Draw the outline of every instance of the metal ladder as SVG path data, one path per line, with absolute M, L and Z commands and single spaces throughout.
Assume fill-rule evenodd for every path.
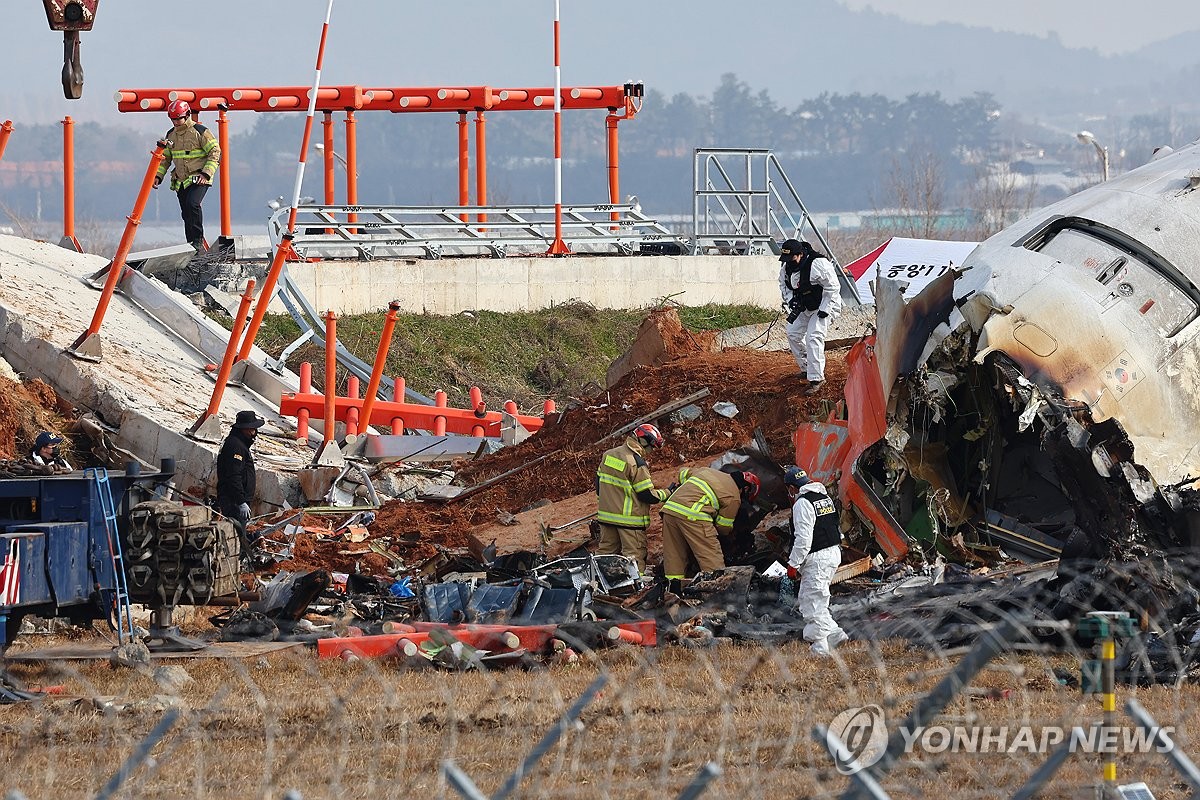
M 117 521 L 115 505 L 106 468 L 87 468 L 84 476 L 93 480 L 103 516 L 113 562 L 115 599 L 117 606 L 117 624 L 118 642 L 122 645 L 133 641 L 134 637 L 132 621 L 132 612 L 127 585 L 126 573 Z

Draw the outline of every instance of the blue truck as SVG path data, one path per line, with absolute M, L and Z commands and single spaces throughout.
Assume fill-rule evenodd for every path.
M 124 570 L 120 565 L 120 525 L 132 504 L 148 498 L 171 474 L 164 472 L 143 475 L 133 468 L 126 473 L 92 469 L 60 475 L 0 479 L 0 653 L 13 641 L 24 616 L 64 617 L 79 625 L 99 619 L 111 619 L 122 593 Z

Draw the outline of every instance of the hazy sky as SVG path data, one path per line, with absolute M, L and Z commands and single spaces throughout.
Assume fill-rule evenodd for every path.
M 115 89 L 175 86 L 309 85 L 326 0 L 204 0 L 198 3 L 157 0 L 102 0 L 94 30 L 82 35 L 82 56 L 87 78 L 83 101 L 65 101 L 59 83 L 62 53 L 61 34 L 49 31 L 40 0 L 0 0 L 0 50 L 7 66 L 0 73 L 0 119 L 44 123 L 70 114 L 81 120 L 119 121 L 112 98 Z M 821 91 L 811 76 L 795 74 L 788 51 L 802 34 L 820 35 L 822 21 L 839 17 L 837 35 L 847 40 L 847 65 L 829 64 L 829 69 L 843 71 L 853 64 L 853 24 L 827 0 L 562 0 L 564 85 L 610 85 L 636 78 L 667 94 L 712 92 L 722 73 L 733 72 L 788 105 Z M 325 63 L 324 82 L 382 86 L 547 86 L 553 83 L 551 36 L 553 0 L 336 0 Z M 1200 25 L 1195 0 L 996 0 L 837 0 L 856 10 L 867 6 L 917 22 L 951 22 L 994 27 L 1041 37 L 1054 30 L 1067 45 L 1120 53 Z M 234 132 L 250 124 L 251 116 L 235 117 Z
M 1184 31 L 1200 29 L 1200 16 L 1196 0 L 1148 0 L 1141 2 L 1126 0 L 1000 0 L 996 3 L 977 0 L 839 0 L 843 5 L 856 10 L 868 7 L 912 21 L 924 23 L 951 22 L 1006 31 L 1044 36 L 1051 31 L 1056 33 L 1065 46 L 1079 48 L 1094 48 L 1105 54 L 1124 53 Z

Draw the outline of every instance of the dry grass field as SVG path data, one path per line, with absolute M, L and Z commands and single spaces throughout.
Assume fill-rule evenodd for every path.
M 800 646 L 631 649 L 610 650 L 575 665 L 532 671 L 450 673 L 406 670 L 381 662 L 320 661 L 303 648 L 249 659 L 176 661 L 193 679 L 172 695 L 147 674 L 97 663 L 11 664 L 11 672 L 29 685 L 62 685 L 63 690 L 42 702 L 0 707 L 0 790 L 20 790 L 28 799 L 93 797 L 172 703 L 182 710 L 179 720 L 115 796 L 133 798 L 279 798 L 294 789 L 304 798 L 458 797 L 439 772 L 443 761 L 453 759 L 489 795 L 600 673 L 610 682 L 572 728 L 521 783 L 514 797 L 592 798 L 675 797 L 707 761 L 722 767 L 704 798 L 837 797 L 848 785 L 810 733 L 847 707 L 878 702 L 893 723 L 954 663 L 898 642 L 850 642 L 835 660 L 819 660 Z M 944 721 L 994 726 L 1086 725 L 1100 718 L 1099 701 L 1060 684 L 1052 669 L 1078 673 L 1079 656 L 1021 653 L 993 663 L 970 686 L 1012 690 L 1002 699 L 962 698 L 947 709 Z M 893 798 L 1009 796 L 1043 759 L 1041 755 L 994 753 L 910 756 L 884 784 Z M 1200 750 L 1196 741 L 1200 695 L 1194 686 L 1136 689 L 1136 696 L 1162 724 L 1176 726 L 1175 739 L 1185 752 Z M 1146 780 L 1161 800 L 1190 796 L 1161 755 L 1122 757 L 1119 774 L 1121 781 Z M 1100 774 L 1098 756 L 1074 755 L 1044 797 L 1090 797 Z M 115 698 L 106 709 L 94 698 Z M 1134 690 L 1121 688 L 1119 704 Z

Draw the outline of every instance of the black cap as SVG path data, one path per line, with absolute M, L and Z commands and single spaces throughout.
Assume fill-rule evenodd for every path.
M 244 410 L 237 413 L 233 427 L 238 428 L 257 429 L 264 425 L 266 420 L 260 417 L 253 410 Z
M 781 246 L 780 261 L 786 261 L 790 260 L 791 256 L 802 252 L 803 244 L 801 241 L 793 238 L 785 240 Z

